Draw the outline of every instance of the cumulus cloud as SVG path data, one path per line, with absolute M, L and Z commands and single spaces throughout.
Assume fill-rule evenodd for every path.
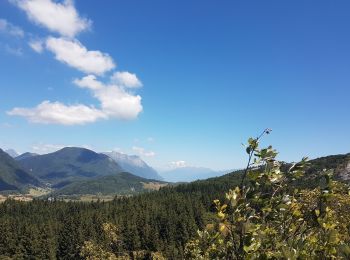
M 136 118 L 138 114 L 142 111 L 143 108 L 141 104 L 141 97 L 138 95 L 133 95 L 116 86 L 109 86 L 102 89 L 96 91 L 94 94 L 95 97 L 100 100 L 102 109 L 107 115 L 121 119 L 128 120 Z
M 55 54 L 55 58 L 59 61 L 64 63 L 83 72 L 92 74 L 101 75 L 115 67 L 113 60 L 108 54 L 97 51 L 91 51 L 87 50 L 85 46 L 81 44 L 78 40 L 72 40 L 61 38 L 49 37 L 46 41 L 46 48 Z
M 45 101 L 34 107 L 30 108 L 16 107 L 7 113 L 9 115 L 25 117 L 29 121 L 34 123 L 70 125 L 91 123 L 101 119 L 107 119 L 114 118 L 126 120 L 135 119 L 143 109 L 141 102 L 141 96 L 134 94 L 131 90 L 141 87 L 142 84 L 135 74 L 126 71 L 122 72 L 115 72 L 109 80 L 108 84 L 99 81 L 96 76 L 100 76 L 116 67 L 115 63 L 109 54 L 96 50 L 88 50 L 81 42 L 74 38 L 76 34 L 88 28 L 91 22 L 87 19 L 81 18 L 75 8 L 72 0 L 66 0 L 59 2 L 51 0 L 9 0 L 25 11 L 30 19 L 36 23 L 47 28 L 52 31 L 61 34 L 61 36 L 53 37 L 51 36 L 43 40 L 33 39 L 28 44 L 36 52 L 41 53 L 44 49 L 52 52 L 57 60 L 88 75 L 80 79 L 76 79 L 72 82 L 81 88 L 87 88 L 99 102 L 97 108 L 83 104 L 67 105 L 60 102 Z
M 19 37 L 24 37 L 24 32 L 21 28 L 10 23 L 8 21 L 4 19 L 0 19 L 0 32 L 8 34 L 12 36 Z
M 137 95 L 128 92 L 122 87 L 115 85 L 107 85 L 97 80 L 96 76 L 92 75 L 88 75 L 80 79 L 76 79 L 72 82 L 80 87 L 89 89 L 94 97 L 100 102 L 99 108 L 88 106 L 82 104 L 72 105 L 68 106 L 59 102 L 55 102 L 45 101 L 33 108 L 24 108 L 18 107 L 7 112 L 8 115 L 25 117 L 29 121 L 35 123 L 73 125 L 91 123 L 101 119 L 106 119 L 115 118 L 125 120 L 135 119 L 142 110 L 141 97 Z
M 155 152 L 151 151 L 146 151 L 144 148 L 140 147 L 134 146 L 133 145 L 132 150 L 141 156 L 146 157 L 153 157 L 155 156 Z
M 33 108 L 23 108 L 17 107 L 7 112 L 8 115 L 12 115 L 21 116 L 27 118 L 31 122 L 35 123 L 50 124 L 60 124 L 65 125 L 84 124 L 94 122 L 99 119 L 103 119 L 107 117 L 103 112 L 93 107 L 88 106 L 80 104 L 68 106 L 59 102 L 45 101 Z
M 97 80 L 96 76 L 92 75 L 87 75 L 89 76 L 86 76 L 81 79 L 75 79 L 73 82 L 73 83 L 82 88 L 87 88 L 93 90 L 101 89 L 105 87 L 104 86 L 101 82 Z
M 72 0 L 66 0 L 60 3 L 50 0 L 9 0 L 13 3 L 26 12 L 29 19 L 35 23 L 46 28 L 51 31 L 67 37 L 74 37 L 76 34 L 89 28 L 91 24 L 91 21 L 87 19 L 80 16 L 75 8 Z
M 102 110 L 107 116 L 116 118 L 121 119 L 128 120 L 136 118 L 143 108 L 141 102 L 141 97 L 128 92 L 120 86 L 116 85 L 108 85 L 104 84 L 96 79 L 96 77 L 92 75 L 88 75 L 80 79 L 75 79 L 73 82 L 77 85 L 82 88 L 87 88 L 91 90 L 95 98 L 96 98 L 100 101 Z
M 172 168 L 183 168 L 188 166 L 186 161 L 181 160 L 179 161 L 174 161 L 169 163 L 169 166 Z
M 116 84 L 124 86 L 124 87 L 135 88 L 141 87 L 142 85 L 141 81 L 139 80 L 135 74 L 127 72 L 120 72 L 118 71 L 113 74 L 111 78 L 113 82 L 117 83 Z
M 29 45 L 34 51 L 38 53 L 42 53 L 42 52 L 44 49 L 44 42 L 41 40 L 32 40 L 28 43 Z

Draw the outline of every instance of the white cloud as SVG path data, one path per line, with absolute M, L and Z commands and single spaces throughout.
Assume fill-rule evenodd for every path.
M 71 40 L 60 38 L 49 37 L 46 42 L 46 48 L 55 54 L 55 58 L 60 61 L 68 65 L 81 71 L 86 73 L 90 73 L 100 75 L 114 68 L 115 66 L 112 58 L 108 54 L 97 51 L 90 51 L 77 40 Z
M 95 78 L 97 77 L 93 75 L 89 75 L 87 76 L 86 76 L 81 79 L 75 79 L 73 82 L 73 83 L 82 88 L 87 88 L 93 90 L 101 89 L 104 88 L 104 85 Z
M 133 95 L 116 86 L 109 86 L 102 89 L 95 91 L 94 96 L 100 100 L 102 109 L 107 115 L 120 119 L 128 120 L 136 118 L 143 108 L 141 104 L 141 97 L 138 95 Z
M 25 11 L 30 19 L 36 23 L 62 35 L 61 37 L 49 37 L 44 40 L 31 40 L 28 44 L 35 51 L 40 53 L 45 49 L 50 51 L 55 55 L 55 59 L 71 67 L 91 75 L 72 81 L 79 87 L 89 89 L 94 97 L 100 102 L 98 108 L 82 104 L 72 105 L 66 105 L 60 102 L 44 101 L 35 107 L 29 108 L 16 107 L 7 113 L 10 115 L 25 117 L 29 122 L 48 124 L 60 124 L 67 125 L 84 124 L 94 122 L 100 119 L 107 119 L 114 118 L 126 120 L 135 119 L 143 109 L 141 102 L 142 97 L 133 93 L 129 89 L 141 87 L 142 84 L 135 74 L 126 71 L 114 73 L 110 80 L 109 85 L 97 80 L 96 75 L 101 75 L 115 68 L 116 65 L 110 55 L 97 50 L 88 50 L 84 45 L 74 38 L 77 33 L 88 28 L 91 22 L 86 19 L 81 18 L 75 8 L 72 0 L 65 0 L 60 2 L 52 0 L 9 0 Z
M 147 140 L 149 142 L 154 142 L 156 140 L 152 137 L 148 137 Z
M 188 166 L 186 161 L 181 160 L 179 161 L 174 161 L 169 163 L 169 166 L 172 168 L 183 168 Z
M 28 43 L 29 45 L 34 51 L 38 53 L 42 53 L 42 52 L 44 49 L 44 42 L 41 40 L 32 40 Z
M 35 123 L 50 124 L 54 124 L 71 125 L 80 124 L 80 125 L 97 121 L 99 119 L 105 119 L 106 115 L 101 111 L 95 108 L 80 104 L 68 106 L 61 103 L 57 102 L 44 101 L 36 107 L 32 108 L 15 108 L 7 112 L 8 115 L 12 115 L 25 117 L 29 121 Z
M 124 89 L 116 85 L 106 85 L 96 79 L 96 77 L 92 75 L 88 75 L 80 79 L 76 79 L 72 81 L 80 87 L 85 88 L 92 90 L 94 96 L 100 101 L 101 105 L 101 109 L 107 116 L 115 118 L 128 120 L 136 118 L 143 109 L 141 102 L 141 97 L 128 92 Z
M 40 154 L 45 154 L 54 152 L 59 150 L 65 147 L 69 147 L 69 145 L 50 144 L 49 144 L 39 143 L 40 144 L 36 144 L 31 147 L 32 152 Z
M 125 86 L 123 87 L 136 88 L 141 87 L 142 85 L 141 81 L 139 80 L 135 74 L 131 73 L 124 71 L 126 72 L 116 72 L 112 75 L 111 80 L 117 84 L 120 85 Z
M 137 153 L 141 156 L 148 157 L 153 157 L 155 156 L 155 152 L 151 151 L 146 151 L 144 148 L 140 147 L 134 146 L 133 145 L 132 150 Z
M 6 20 L 4 19 L 0 19 L 0 32 L 1 32 L 17 37 L 24 37 L 24 32 L 21 28 L 10 23 Z
M 18 107 L 7 112 L 8 115 L 17 116 L 21 116 L 34 123 L 72 125 L 80 125 L 94 122 L 101 119 L 107 119 L 114 118 L 126 120 L 135 119 L 142 110 L 141 97 L 128 92 L 124 89 L 116 85 L 106 85 L 96 79 L 95 75 L 89 75 L 79 79 L 75 79 L 73 82 L 81 88 L 88 88 L 96 99 L 100 102 L 100 107 L 97 108 L 80 104 L 68 106 L 59 102 L 55 102 L 45 101 L 33 108 L 24 108 Z
M 64 36 L 69 37 L 74 37 L 76 34 L 89 28 L 91 24 L 91 21 L 85 18 L 80 17 L 76 9 L 75 8 L 72 0 L 66 0 L 61 3 L 49 0 L 10 0 L 10 2 L 14 3 L 20 8 L 25 11 L 29 19 L 35 23 L 44 27 L 48 29 L 53 32 L 56 32 Z

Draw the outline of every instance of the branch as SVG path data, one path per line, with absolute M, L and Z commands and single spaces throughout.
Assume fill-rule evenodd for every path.
M 248 171 L 250 167 L 250 163 L 255 151 L 257 147 L 250 147 L 252 148 L 249 154 L 249 157 L 247 165 L 245 169 L 241 180 L 240 188 L 242 191 L 244 183 L 244 182 L 246 178 Z M 258 144 L 258 141 L 262 138 L 264 134 L 269 134 L 271 131 L 271 129 L 267 128 L 255 139 L 256 144 Z

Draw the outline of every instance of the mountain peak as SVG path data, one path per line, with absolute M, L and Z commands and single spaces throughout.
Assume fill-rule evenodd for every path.
M 34 156 L 38 156 L 39 154 L 28 152 L 26 152 L 16 157 L 15 160 L 20 160 L 32 157 Z
M 36 176 L 53 185 L 60 185 L 63 183 L 67 184 L 78 179 L 88 179 L 108 175 L 120 173 L 122 170 L 120 166 L 106 155 L 100 154 L 85 148 L 73 147 L 66 147 L 55 152 L 47 154 L 34 156 L 25 158 L 18 161 L 22 167 L 32 172 Z
M 4 151 L 13 158 L 17 157 L 19 154 L 13 149 L 8 149 Z
M 102 153 L 108 156 L 120 165 L 125 171 L 130 172 L 140 177 L 157 180 L 162 180 L 162 177 L 151 167 L 138 156 L 136 155 L 129 155 L 122 153 L 114 151 L 110 152 Z

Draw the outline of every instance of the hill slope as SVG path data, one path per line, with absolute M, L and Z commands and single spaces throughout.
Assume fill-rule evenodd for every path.
M 144 162 L 139 156 L 134 155 L 130 155 L 119 153 L 114 151 L 112 152 L 107 152 L 103 154 L 105 154 L 111 158 L 116 162 L 127 172 L 129 172 L 140 177 L 149 179 L 162 180 L 162 178 L 158 173 L 158 172 Z
M 100 177 L 92 180 L 78 181 L 70 184 L 66 186 L 59 190 L 55 191 L 52 195 L 82 195 L 86 194 L 95 195 L 99 194 L 106 195 L 121 195 L 128 194 L 126 195 L 134 194 L 142 192 L 149 190 L 157 190 L 161 187 L 167 185 L 167 183 L 154 180 L 145 179 L 126 172 L 122 173 Z
M 39 154 L 27 152 L 25 153 L 24 153 L 15 157 L 15 160 L 19 161 L 20 160 L 26 159 L 34 156 L 38 156 Z
M 90 150 L 83 148 L 67 147 L 53 153 L 28 157 L 18 161 L 19 164 L 24 168 L 40 179 L 52 185 L 53 188 L 59 188 L 77 180 L 82 180 L 120 173 L 122 170 L 118 164 L 105 155 L 96 153 Z
M 36 186 L 37 187 L 42 185 L 39 180 L 20 167 L 16 161 L 12 157 L 2 150 L 0 148 L 0 191 L 10 191 L 21 192 L 32 186 Z

